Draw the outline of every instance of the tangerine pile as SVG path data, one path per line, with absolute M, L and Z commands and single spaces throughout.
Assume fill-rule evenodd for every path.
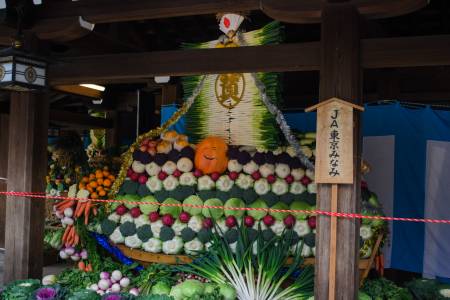
M 109 168 L 106 166 L 101 169 L 96 169 L 94 173 L 90 173 L 88 176 L 84 176 L 78 186 L 79 190 L 84 189 L 90 191 L 90 199 L 97 199 L 105 197 L 108 193 L 116 177 L 109 172 Z

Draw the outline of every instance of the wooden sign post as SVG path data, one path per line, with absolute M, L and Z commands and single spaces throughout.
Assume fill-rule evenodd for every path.
M 332 184 L 331 197 L 331 212 L 338 212 L 338 184 L 352 184 L 354 172 L 353 157 L 353 110 L 356 109 L 363 111 L 363 107 L 347 102 L 337 98 L 332 98 L 304 110 L 307 112 L 317 110 L 316 158 L 315 165 L 315 182 L 318 184 Z M 329 281 L 329 300 L 335 300 L 336 264 L 337 230 L 337 218 L 331 215 L 330 238 Z

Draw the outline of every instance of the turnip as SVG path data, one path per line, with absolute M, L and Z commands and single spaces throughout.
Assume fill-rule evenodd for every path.
M 116 282 L 121 280 L 122 278 L 122 273 L 118 270 L 116 270 L 112 272 L 111 277 L 111 278 L 115 280 Z
M 64 249 L 64 252 L 68 255 L 70 256 L 74 254 L 75 253 L 75 249 L 72 247 L 68 247 Z
M 52 285 L 56 283 L 57 279 L 58 278 L 54 275 L 46 275 L 48 276 L 44 276 L 42 280 L 42 284 L 45 285 Z
M 64 214 L 57 210 L 55 212 L 55 216 L 59 219 L 60 219 L 64 218 Z
M 64 251 L 66 250 L 61 250 L 59 253 L 60 258 L 63 259 L 64 259 L 64 260 L 69 258 L 69 255 Z
M 73 225 L 74 221 L 73 219 L 68 217 L 64 217 L 61 221 L 62 224 L 67 225 Z
M 129 290 L 129 293 L 135 296 L 138 296 L 139 294 L 139 290 L 137 288 L 133 288 Z
M 106 291 L 110 286 L 110 282 L 106 279 L 100 279 L 98 283 L 98 286 L 101 290 Z
M 66 208 L 64 211 L 64 216 L 69 217 L 69 218 L 73 216 L 73 209 L 69 207 L 70 208 Z
M 77 253 L 73 254 L 75 255 L 70 256 L 73 262 L 74 261 L 79 261 L 81 259 L 79 254 Z
M 123 277 L 120 281 L 120 286 L 124 287 L 124 288 L 128 287 L 130 283 L 130 279 L 126 277 Z
M 82 259 L 86 259 L 88 258 L 88 254 L 86 249 L 83 249 L 80 253 L 80 255 Z
M 101 272 L 100 275 L 100 279 L 108 279 L 110 278 L 110 274 L 107 272 Z
M 98 285 L 94 283 L 95 284 L 90 285 L 89 289 L 93 290 L 94 291 L 98 291 L 99 289 Z
M 121 288 L 121 287 L 118 283 L 114 283 L 111 287 L 111 291 L 114 292 L 120 292 Z
M 105 294 L 106 293 L 102 290 L 97 290 L 97 294 L 99 294 L 101 296 Z

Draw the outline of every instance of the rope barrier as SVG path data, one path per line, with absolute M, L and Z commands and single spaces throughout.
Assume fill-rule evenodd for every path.
M 362 219 L 379 220 L 392 221 L 415 222 L 441 224 L 450 224 L 450 220 L 441 219 L 419 218 L 392 217 L 384 216 L 372 216 L 353 213 L 332 212 L 319 210 L 303 210 L 281 209 L 261 208 L 239 207 L 230 207 L 206 205 L 178 204 L 168 204 L 156 202 L 136 201 L 130 201 L 114 199 L 99 199 L 81 198 L 58 196 L 50 196 L 43 193 L 25 192 L 15 192 L 11 191 L 9 192 L 0 192 L 0 195 L 3 195 L 15 197 L 19 197 L 43 199 L 68 200 L 79 201 L 85 202 L 90 201 L 102 203 L 124 203 L 136 205 L 146 205 L 144 204 L 172 207 L 186 207 L 204 209 L 202 208 L 213 209 L 218 209 L 242 211 L 263 211 L 270 212 L 293 213 L 301 213 L 311 215 L 317 215 L 332 216 L 351 219 Z

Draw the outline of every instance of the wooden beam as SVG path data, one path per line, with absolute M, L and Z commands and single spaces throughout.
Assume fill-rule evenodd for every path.
M 55 110 L 50 110 L 49 119 L 53 122 L 60 124 L 68 125 L 73 126 L 79 128 L 86 128 L 90 129 L 99 128 L 113 128 L 113 120 L 104 118 L 94 117 L 85 114 L 68 112 L 69 111 Z
M 78 1 L 74 2 L 62 1 L 45 2 L 36 9 L 37 18 L 41 19 L 80 16 L 93 23 L 107 23 L 186 16 L 194 15 L 213 14 L 221 12 L 261 10 L 269 16 L 277 20 L 292 23 L 321 23 L 322 1 L 312 0 L 212 0 L 155 0 L 151 1 L 141 0 L 130 0 L 126 1 L 116 0 L 98 0 L 96 1 Z M 419 9 L 428 4 L 428 0 L 353 0 L 352 3 L 356 6 L 360 13 L 370 18 L 383 18 L 403 15 Z
M 439 66 L 450 65 L 450 35 L 437 35 L 435 36 L 401 37 L 393 38 L 367 39 L 362 40 L 362 66 L 365 68 L 383 68 L 406 67 L 431 66 Z
M 9 123 L 8 178 L 7 188 L 12 191 L 23 192 L 44 192 L 45 182 L 45 175 L 47 167 L 48 102 L 44 95 L 27 92 L 12 92 L 11 97 L 11 115 Z M 14 197 L 8 196 L 6 206 L 6 230 L 5 242 L 6 246 L 4 280 L 5 284 L 17 279 L 38 278 L 42 277 L 43 253 L 43 242 L 45 211 L 45 201 L 23 197 Z
M 128 54 L 118 54 L 73 58 L 64 62 L 55 63 L 49 67 L 49 73 L 48 77 L 51 85 L 80 83 L 133 78 L 139 79 L 162 75 L 182 76 L 190 75 L 224 73 L 233 72 L 286 71 L 319 70 L 319 42 L 310 43 L 273 45 L 218 49 L 179 50 Z
M 321 31 L 321 60 L 319 101 L 324 101 L 330 98 L 335 97 L 357 104 L 361 106 L 361 72 L 360 59 L 359 14 L 356 8 L 350 4 L 325 4 L 322 17 L 323 19 Z M 320 300 L 329 299 L 328 294 L 329 287 L 333 288 L 334 299 L 357 299 L 359 284 L 358 270 L 359 248 L 359 220 L 338 218 L 337 223 L 337 228 L 339 239 L 336 254 L 336 270 L 334 283 L 329 281 L 330 258 L 330 216 L 317 216 L 315 283 L 315 299 Z M 362 139 L 360 130 L 359 113 L 355 112 L 354 121 L 354 184 L 339 185 L 338 198 L 338 212 L 357 213 L 359 209 L 360 172 L 359 171 L 361 150 L 360 143 Z M 331 184 L 317 184 L 317 209 L 325 211 L 331 211 Z
M 89 82 L 99 82 L 104 83 L 126 81 L 130 82 L 134 81 L 139 82 L 145 81 L 154 76 L 163 75 L 179 76 L 236 72 L 271 72 L 312 71 L 319 70 L 320 62 L 319 56 L 320 50 L 318 42 L 287 44 L 217 49 L 180 50 L 137 53 L 115 54 L 98 56 L 78 57 L 55 63 L 49 66 L 49 81 L 51 85 L 68 84 L 75 84 Z M 361 62 L 362 67 L 369 68 L 414 67 L 425 66 L 439 66 L 450 65 L 450 35 L 370 39 L 362 39 Z
M 78 85 L 58 85 L 53 87 L 53 89 L 67 93 L 91 98 L 98 99 L 102 98 L 103 94 L 101 91 L 86 87 Z

